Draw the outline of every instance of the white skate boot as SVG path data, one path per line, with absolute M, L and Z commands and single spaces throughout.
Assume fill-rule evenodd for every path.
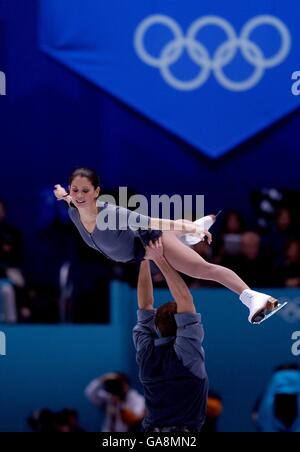
M 209 215 L 192 222 L 195 224 L 200 227 L 202 231 L 208 231 L 212 227 L 216 220 L 217 216 L 215 215 Z M 193 233 L 186 234 L 181 237 L 180 238 L 183 243 L 189 246 L 192 246 L 202 241 L 204 241 L 205 237 L 205 233 L 203 232 L 204 233 L 200 235 L 201 236 L 192 234 Z
M 278 300 L 268 295 L 264 294 L 251 290 L 246 290 L 241 294 L 240 299 L 249 309 L 249 315 L 248 319 L 250 323 L 255 324 L 259 324 L 263 322 L 275 314 L 285 306 L 287 305 L 287 302 L 281 304 Z

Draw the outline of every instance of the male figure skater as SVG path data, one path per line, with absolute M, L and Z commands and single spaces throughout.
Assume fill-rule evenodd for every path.
M 133 330 L 133 337 L 137 355 L 137 361 L 139 368 L 139 376 L 144 388 L 147 412 L 143 425 L 146 432 L 195 432 L 200 431 L 205 419 L 208 386 L 208 382 L 204 359 L 204 351 L 202 347 L 204 332 L 201 322 L 201 316 L 196 311 L 191 293 L 179 273 L 170 266 L 164 257 L 161 237 L 154 245 L 151 241 L 146 250 L 145 260 L 141 262 L 138 283 L 138 321 Z M 163 305 L 154 311 L 153 287 L 149 265 L 149 260 L 153 260 L 165 277 L 174 301 Z

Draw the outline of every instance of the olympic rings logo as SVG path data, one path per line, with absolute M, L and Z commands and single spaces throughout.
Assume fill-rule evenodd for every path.
M 167 15 L 151 15 L 143 20 L 138 26 L 134 36 L 134 46 L 137 54 L 144 63 L 159 70 L 165 82 L 175 89 L 183 91 L 191 91 L 199 88 L 205 84 L 212 71 L 220 85 L 230 91 L 240 92 L 252 89 L 260 82 L 266 70 L 279 65 L 286 59 L 291 47 L 291 35 L 286 25 L 277 17 L 270 15 L 255 16 L 244 25 L 239 37 L 231 24 L 222 17 L 210 15 L 199 18 L 192 23 L 185 35 L 176 21 Z M 253 32 L 260 27 L 266 25 L 275 28 L 281 39 L 281 43 L 277 53 L 270 57 L 266 57 L 260 47 L 250 39 Z M 158 57 L 151 55 L 145 47 L 145 37 L 148 31 L 155 25 L 161 25 L 168 28 L 175 38 L 163 47 Z M 225 74 L 224 69 L 235 57 L 239 49 L 247 62 L 254 66 L 254 71 L 248 79 L 241 81 L 232 80 Z M 217 26 L 225 32 L 227 40 L 216 49 L 212 57 L 207 49 L 197 38 L 197 34 L 204 28 L 209 26 Z M 195 78 L 186 81 L 176 78 L 171 70 L 171 66 L 179 60 L 185 49 L 192 61 L 200 67 L 200 72 Z
M 287 298 L 280 301 L 288 301 L 288 303 L 286 307 L 277 313 L 288 323 L 296 323 L 300 321 L 300 297 L 298 297 L 294 299 L 289 299 Z

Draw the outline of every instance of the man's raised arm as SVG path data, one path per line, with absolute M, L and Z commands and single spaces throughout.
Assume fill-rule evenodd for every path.
M 153 291 L 153 287 L 150 269 L 150 264 L 148 260 L 145 260 L 141 262 L 138 280 L 138 305 L 139 309 L 146 310 L 152 310 L 154 301 Z
M 147 247 L 147 252 L 145 258 L 153 260 L 159 268 L 166 280 L 168 286 L 177 305 L 177 312 L 180 313 L 195 313 L 196 311 L 193 301 L 193 298 L 188 287 L 178 272 L 172 267 L 168 263 L 163 254 L 163 248 L 161 239 L 160 239 L 154 243 L 156 244 L 150 243 L 150 247 Z

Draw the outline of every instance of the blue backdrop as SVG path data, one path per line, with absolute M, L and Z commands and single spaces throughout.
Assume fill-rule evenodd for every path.
M 79 0 L 65 0 L 61 2 L 41 0 L 40 19 L 40 36 L 41 48 L 62 63 L 192 144 L 210 157 L 217 157 L 298 107 L 300 100 L 291 94 L 291 75 L 297 66 L 300 48 L 300 7 L 295 0 L 288 9 L 283 2 L 264 0 L 248 2 L 239 9 L 235 0 L 200 1 L 191 0 L 187 3 L 172 0 L 148 1 L 133 0 L 126 2 L 118 0 L 105 1 L 91 0 L 85 5 Z
M 216 211 L 220 208 L 237 207 L 250 216 L 249 199 L 249 190 L 270 186 L 282 188 L 300 188 L 299 169 L 299 113 L 294 113 L 274 127 L 258 135 L 226 156 L 215 161 L 206 158 L 192 147 L 146 119 L 76 74 L 50 59 L 39 50 L 38 35 L 38 2 L 34 0 L 0 0 L 0 70 L 5 71 L 7 82 L 7 96 L 0 96 L 0 164 L 1 172 L 0 195 L 7 199 L 11 218 L 30 235 L 39 214 L 39 194 L 41 190 L 58 182 L 65 183 L 70 170 L 79 165 L 89 165 L 98 169 L 105 190 L 121 185 L 128 186 L 138 192 L 147 194 L 174 193 L 205 193 L 207 210 Z M 141 71 L 149 71 L 149 76 L 158 78 L 162 84 L 160 73 L 136 59 Z M 281 68 L 277 67 L 266 74 L 264 81 Z M 212 76 L 209 83 L 219 90 L 216 82 Z M 288 2 L 295 11 L 296 0 Z M 300 65 L 295 60 L 295 71 Z M 65 2 L 51 2 L 56 5 Z

